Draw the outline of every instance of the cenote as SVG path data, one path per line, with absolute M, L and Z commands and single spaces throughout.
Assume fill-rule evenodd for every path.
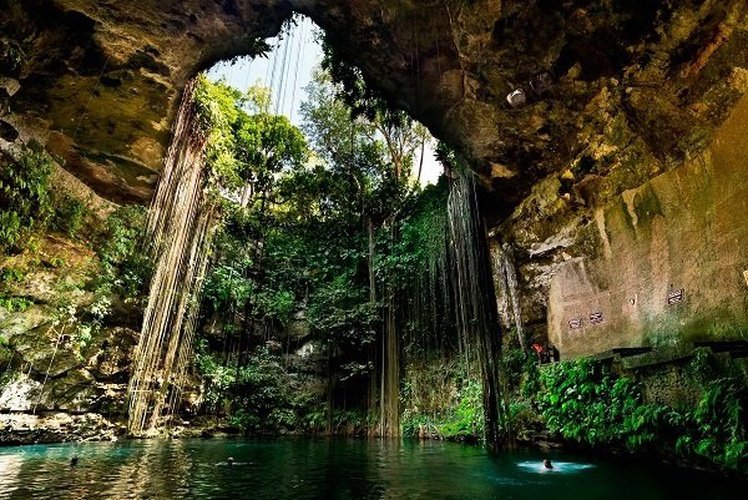
M 705 480 L 698 474 L 664 468 L 578 457 L 564 454 L 510 453 L 491 459 L 481 448 L 452 443 L 379 440 L 314 440 L 292 439 L 269 441 L 239 440 L 162 440 L 75 444 L 41 445 L 1 449 L 0 454 L 0 498 L 283 498 L 317 499 L 398 498 L 598 499 L 602 498 L 681 499 L 691 498 L 710 499 L 739 498 L 742 485 L 733 483 L 719 485 Z M 542 469 L 542 458 L 553 459 L 554 469 L 547 472 Z M 75 466 L 69 465 L 73 456 L 79 459 Z M 230 466 L 226 463 L 229 456 L 236 462 Z
M 0 498 L 739 498 L 748 480 L 748 46 L 748 1 L 534 0 L 0 0 Z

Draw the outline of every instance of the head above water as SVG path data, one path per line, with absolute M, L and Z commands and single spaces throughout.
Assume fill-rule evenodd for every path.
M 545 459 L 544 458 L 543 463 L 544 468 L 549 469 L 553 469 L 553 466 L 550 459 Z
M 228 457 L 227 461 L 228 465 L 233 465 L 235 461 L 233 457 Z

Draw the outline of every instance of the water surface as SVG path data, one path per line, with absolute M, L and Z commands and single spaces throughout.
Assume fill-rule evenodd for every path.
M 0 448 L 0 499 L 131 498 L 245 498 L 258 499 L 311 498 L 338 499 L 368 498 L 531 499 L 720 499 L 741 498 L 746 486 L 727 480 L 666 468 L 581 458 L 563 454 L 547 455 L 555 463 L 552 471 L 543 470 L 541 463 L 546 456 L 536 452 L 519 452 L 492 458 L 480 448 L 451 443 L 348 440 L 294 440 L 269 441 L 237 440 L 157 440 L 110 443 L 69 444 Z M 71 457 L 78 457 L 78 464 L 71 466 Z M 228 466 L 227 457 L 233 457 L 236 463 Z

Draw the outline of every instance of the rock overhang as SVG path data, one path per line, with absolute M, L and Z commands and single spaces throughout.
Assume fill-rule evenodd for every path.
M 435 136 L 462 151 L 481 178 L 487 192 L 487 214 L 494 219 L 504 218 L 543 178 L 557 176 L 570 205 L 586 207 L 653 177 L 702 148 L 746 88 L 740 85 L 740 69 L 748 67 L 748 9 L 744 0 L 670 2 L 663 0 L 594 2 L 586 0 L 551 1 L 447 0 L 428 1 L 314 0 L 206 0 L 164 1 L 2 0 L 0 60 L 1 87 L 19 86 L 7 100 L 11 111 L 0 118 L 23 137 L 38 137 L 67 162 L 65 167 L 106 198 L 121 203 L 148 202 L 168 143 L 177 101 L 188 78 L 219 60 L 253 53 L 258 39 L 274 36 L 294 11 L 310 16 L 324 30 L 338 55 L 359 67 L 368 84 L 429 127 Z M 513 107 L 506 97 L 521 88 L 526 102 Z M 21 57 L 13 64 L 12 49 Z

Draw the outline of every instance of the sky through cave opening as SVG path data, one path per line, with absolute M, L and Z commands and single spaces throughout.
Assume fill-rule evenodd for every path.
M 307 89 L 313 78 L 314 72 L 319 70 L 323 57 L 322 34 L 319 27 L 307 16 L 295 13 L 290 20 L 285 23 L 278 35 L 266 40 L 271 51 L 259 56 L 241 56 L 219 62 L 210 67 L 205 73 L 210 80 L 215 82 L 222 81 L 240 91 L 245 91 L 254 85 L 269 88 L 272 102 L 270 108 L 275 114 L 285 116 L 295 125 L 303 129 L 302 103 L 309 98 Z M 415 152 L 414 165 L 421 165 L 420 185 L 424 186 L 436 183 L 443 172 L 443 166 L 436 158 L 437 140 L 430 136 L 425 144 L 424 153 L 419 149 Z

